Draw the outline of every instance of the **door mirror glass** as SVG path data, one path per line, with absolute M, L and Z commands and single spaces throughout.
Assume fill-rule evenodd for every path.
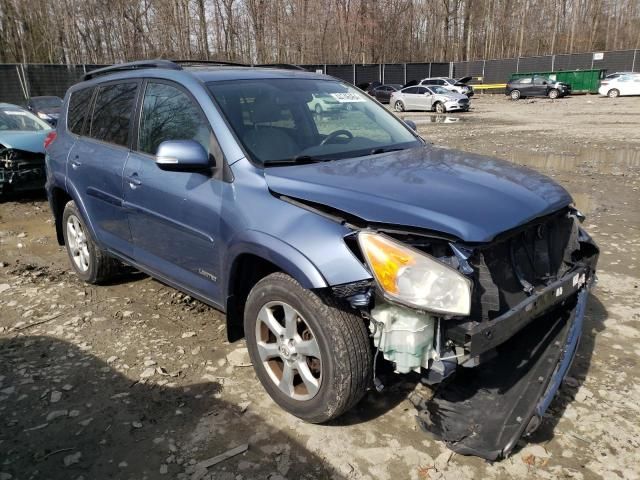
M 156 154 L 156 163 L 158 167 L 164 170 L 183 171 L 203 170 L 211 166 L 209 156 L 200 143 L 194 140 L 169 140 L 161 143 L 158 148 Z

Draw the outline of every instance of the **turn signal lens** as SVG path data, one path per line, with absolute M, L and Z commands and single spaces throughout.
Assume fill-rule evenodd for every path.
M 470 314 L 471 296 L 471 282 L 458 271 L 432 257 L 381 234 L 366 232 L 359 232 L 358 237 L 359 245 L 378 285 L 388 297 L 413 307 L 436 312 L 455 315 L 466 315 Z

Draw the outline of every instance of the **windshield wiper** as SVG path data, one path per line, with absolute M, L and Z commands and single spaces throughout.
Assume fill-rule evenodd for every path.
M 278 160 L 265 162 L 265 166 L 291 165 L 292 164 L 308 164 L 329 161 L 329 159 L 320 157 L 316 157 L 308 155 L 298 155 L 288 159 Z
M 372 155 L 385 153 L 404 150 L 405 148 L 398 147 L 394 148 L 386 148 L 378 147 L 380 148 L 375 148 L 370 151 L 371 156 Z

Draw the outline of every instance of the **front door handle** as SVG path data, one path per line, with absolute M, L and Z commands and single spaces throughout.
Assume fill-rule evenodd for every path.
M 138 174 L 134 172 L 130 176 L 126 177 L 128 178 L 130 188 L 134 189 L 137 187 L 142 185 L 142 182 L 138 179 Z
M 79 168 L 82 164 L 83 163 L 79 161 L 79 157 L 77 156 L 71 161 L 71 165 L 74 170 Z

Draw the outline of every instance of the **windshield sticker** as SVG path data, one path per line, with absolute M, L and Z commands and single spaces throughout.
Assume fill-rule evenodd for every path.
M 334 98 L 339 102 L 342 103 L 365 102 L 365 99 L 356 93 L 347 92 L 345 93 L 331 93 L 330 95 Z

